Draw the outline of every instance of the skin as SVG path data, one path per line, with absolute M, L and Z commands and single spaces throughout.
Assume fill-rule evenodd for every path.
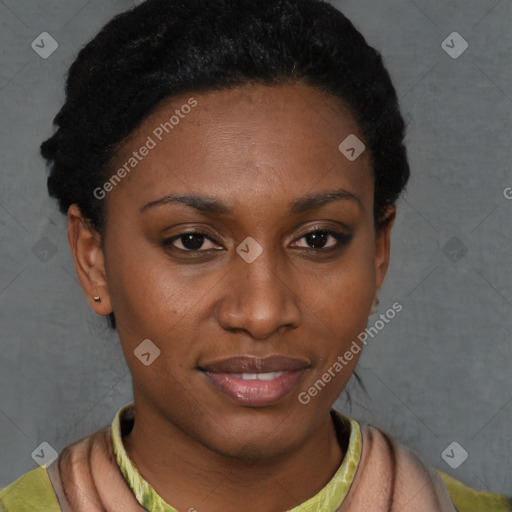
M 387 271 L 395 210 L 392 206 L 377 232 L 373 220 L 374 183 L 368 150 L 351 163 L 337 147 L 351 133 L 364 140 L 352 115 L 342 102 L 302 83 L 276 86 L 247 85 L 228 90 L 175 97 L 159 106 L 121 146 L 112 166 L 113 172 L 146 142 L 148 135 L 193 96 L 199 104 L 104 198 L 107 216 L 104 241 L 73 204 L 68 211 L 68 235 L 79 278 L 94 311 L 103 316 L 115 311 L 120 341 L 133 379 L 136 420 L 133 430 L 123 441 L 131 460 L 164 500 L 180 510 L 270 512 L 289 510 L 314 495 L 330 480 L 343 460 L 347 438 L 338 443 L 329 411 L 354 371 L 360 353 L 306 406 L 297 401 L 299 393 L 311 387 L 349 347 L 366 326 L 371 307 Z M 279 353 L 306 361 L 311 365 L 292 392 L 271 406 L 248 407 L 236 403 L 215 389 L 196 367 L 243 353 L 262 357 Z M 174 201 L 139 212 L 144 205 L 170 194 L 192 194 L 214 198 L 232 209 L 232 213 L 205 213 Z M 290 213 L 290 204 L 298 198 L 341 189 L 349 192 L 358 199 L 339 199 L 300 213 Z M 210 250 L 195 256 L 185 251 L 182 238 L 163 248 L 161 241 L 193 228 L 205 233 L 214 241 L 205 240 L 199 250 Z M 323 248 L 311 253 L 310 231 L 314 228 L 344 233 L 353 236 L 348 245 L 328 251 L 337 241 L 329 235 Z M 162 352 L 150 366 L 145 366 L 132 354 L 143 339 L 150 339 Z M 235 252 L 238 245 L 250 235 L 263 247 L 263 253 L 250 265 Z M 91 298 L 100 295 L 100 304 Z

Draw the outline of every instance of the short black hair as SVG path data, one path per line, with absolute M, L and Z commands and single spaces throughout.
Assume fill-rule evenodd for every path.
M 41 145 L 41 153 L 51 167 L 47 183 L 49 194 L 58 200 L 60 211 L 65 214 L 71 204 L 77 203 L 82 213 L 101 234 L 105 233 L 104 203 L 92 194 L 113 172 L 109 167 L 121 143 L 165 99 L 181 94 L 225 89 L 240 85 L 259 83 L 269 85 L 301 82 L 339 98 L 348 106 L 358 124 L 371 157 L 375 181 L 374 216 L 377 225 L 389 207 L 396 202 L 408 180 L 409 168 L 404 140 L 405 125 L 399 109 L 397 95 L 380 53 L 369 45 L 361 34 L 341 12 L 323 0 L 148 0 L 114 17 L 79 53 L 68 72 L 65 103 L 53 121 L 58 131 Z M 116 322 L 112 313 L 109 317 L 113 328 Z

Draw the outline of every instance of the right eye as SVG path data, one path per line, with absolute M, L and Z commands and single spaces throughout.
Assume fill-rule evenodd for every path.
M 182 233 L 166 239 L 162 241 L 162 246 L 179 250 L 179 251 L 192 252 L 205 252 L 213 250 L 220 250 L 213 247 L 207 247 L 206 249 L 200 250 L 206 242 L 214 245 L 218 245 L 205 233 L 193 232 Z

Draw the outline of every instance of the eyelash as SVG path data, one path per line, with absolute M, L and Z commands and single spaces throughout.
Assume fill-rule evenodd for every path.
M 324 233 L 333 237 L 336 241 L 335 245 L 327 248 L 311 248 L 306 247 L 302 248 L 307 252 L 312 253 L 325 253 L 337 250 L 347 246 L 352 241 L 353 235 L 325 229 L 313 229 L 295 240 L 294 242 L 301 240 L 309 235 L 319 233 Z M 170 248 L 183 253 L 197 254 L 206 253 L 213 251 L 217 251 L 221 249 L 196 250 L 192 249 L 182 249 L 174 246 L 173 243 L 186 235 L 199 235 L 212 242 L 217 243 L 210 236 L 203 232 L 199 231 L 188 231 L 163 240 L 160 244 L 165 248 Z

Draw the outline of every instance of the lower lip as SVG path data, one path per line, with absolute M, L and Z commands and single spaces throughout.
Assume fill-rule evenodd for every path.
M 217 389 L 221 391 L 239 404 L 250 406 L 260 406 L 273 404 L 283 398 L 296 387 L 305 370 L 303 369 L 298 371 L 288 372 L 274 379 L 267 381 L 259 380 L 255 379 L 251 380 L 245 380 L 233 377 L 230 373 L 214 373 L 205 371 L 204 373 Z

